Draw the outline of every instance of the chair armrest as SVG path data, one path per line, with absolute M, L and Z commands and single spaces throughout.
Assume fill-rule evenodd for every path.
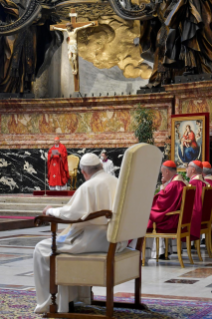
M 112 217 L 112 212 L 109 210 L 102 210 L 100 211 L 94 212 L 89 214 L 85 219 L 71 220 L 66 220 L 58 218 L 55 217 L 50 215 L 46 216 L 43 216 L 45 215 L 35 217 L 34 222 L 35 225 L 38 226 L 46 222 L 52 222 L 58 224 L 56 223 L 69 224 L 80 223 L 84 222 L 104 216 L 109 219 L 113 218 Z
M 165 215 L 167 216 L 180 214 L 180 210 L 177 211 L 171 212 L 170 212 Z

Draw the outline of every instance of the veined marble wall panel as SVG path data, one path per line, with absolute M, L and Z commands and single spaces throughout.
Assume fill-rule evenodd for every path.
M 162 93 L 150 95 L 106 98 L 62 99 L 16 100 L 0 101 L 0 149 L 11 148 L 48 148 L 52 143 L 53 138 L 56 134 L 60 135 L 62 142 L 70 148 L 109 147 L 128 147 L 137 142 L 134 133 L 135 126 L 134 117 L 135 108 L 139 105 L 154 109 L 155 113 L 155 122 L 157 129 L 155 133 L 155 141 L 157 146 L 163 146 L 166 138 L 170 135 L 170 123 L 172 111 L 172 101 L 173 97 Z
M 133 117 L 134 113 L 134 110 L 124 111 L 116 111 L 112 110 L 110 111 L 104 111 L 80 113 L 47 114 L 3 114 L 1 117 L 1 134 L 46 134 L 52 134 L 59 133 L 57 134 L 84 133 L 96 133 L 133 132 L 135 124 L 136 124 Z M 167 130 L 167 110 L 155 110 L 155 125 L 157 126 L 157 130 Z
M 17 193 L 31 193 L 35 190 L 45 190 L 45 182 L 46 184 L 46 188 L 48 191 L 47 167 L 45 171 L 46 160 L 47 158 L 48 149 L 24 149 L 20 150 L 16 149 L 6 150 L 0 149 L 0 194 Z M 124 152 L 125 152 L 126 148 L 109 148 L 105 150 L 107 150 L 109 157 L 114 163 L 115 171 L 116 176 L 118 177 Z M 67 149 L 68 155 L 72 154 L 81 158 L 86 153 L 91 152 L 96 154 L 99 156 L 102 149 L 94 148 L 82 149 Z M 77 188 L 85 181 L 79 169 L 78 171 L 77 178 Z M 68 182 L 68 188 L 70 183 Z M 163 151 L 163 148 L 160 149 Z
M 22 150 L 14 149 L 6 150 L 0 149 L 0 194 L 15 193 L 31 193 L 35 190 L 45 190 L 45 176 L 46 176 L 46 189 L 48 190 L 47 169 L 46 170 L 46 175 L 45 174 L 45 168 L 48 149 L 20 149 Z M 117 176 L 118 176 L 123 155 L 125 148 L 111 149 L 107 149 L 109 158 L 113 160 L 115 168 L 115 172 Z M 80 159 L 86 152 L 91 152 L 95 153 L 99 155 L 102 149 L 67 149 L 68 155 L 72 154 L 78 156 Z M 81 185 L 84 180 L 79 169 L 78 171 L 77 182 L 77 186 Z
M 190 113 L 188 114 L 195 113 L 204 113 L 209 112 L 210 114 L 210 128 L 212 131 L 212 97 L 210 98 L 203 98 L 191 99 L 183 100 L 181 105 L 182 113 L 183 114 Z
M 177 84 L 166 86 L 166 91 L 175 95 L 175 114 L 186 114 L 199 113 L 210 112 L 210 137 L 212 134 L 212 81 L 203 81 L 201 82 L 197 82 L 186 84 Z

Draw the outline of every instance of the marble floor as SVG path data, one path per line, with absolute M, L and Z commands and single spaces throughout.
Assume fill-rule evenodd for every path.
M 194 250 L 192 256 L 194 261 L 194 265 L 190 265 L 185 249 L 183 252 L 183 260 L 186 268 L 181 268 L 175 253 L 170 256 L 170 260 L 166 261 L 161 260 L 158 265 L 154 259 L 148 260 L 146 266 L 142 268 L 142 295 L 146 297 L 159 298 L 188 299 L 194 300 L 199 299 L 204 300 L 212 298 L 212 259 L 208 257 L 204 246 L 201 246 L 201 250 L 203 262 L 199 261 L 197 256 Z M 0 288 L 18 290 L 34 290 L 33 265 L 32 255 L 35 244 L 41 240 L 51 236 L 49 225 L 44 227 L 32 228 L 0 232 Z M 115 287 L 115 295 L 120 296 L 133 297 L 134 281 L 128 282 Z M 105 295 L 105 288 L 99 287 L 93 287 L 94 295 Z M 63 228 L 65 226 L 59 225 L 59 229 Z

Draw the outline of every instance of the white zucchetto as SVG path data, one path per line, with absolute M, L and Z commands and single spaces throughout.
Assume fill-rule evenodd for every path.
M 80 161 L 80 164 L 84 166 L 96 166 L 100 164 L 101 163 L 99 157 L 96 155 L 92 153 L 88 153 L 84 155 L 83 155 Z

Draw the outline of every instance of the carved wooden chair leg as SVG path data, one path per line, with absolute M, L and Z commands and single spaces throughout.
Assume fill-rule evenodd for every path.
M 114 260 L 115 252 L 117 244 L 110 244 L 110 245 L 107 258 L 107 288 L 106 307 L 106 316 L 110 318 L 112 318 L 113 314 L 113 306 L 114 302 L 113 298 L 114 280 Z
M 137 278 L 135 280 L 135 302 L 136 308 L 139 308 L 139 305 L 141 305 L 140 299 L 141 297 L 141 277 Z
M 135 279 L 135 305 L 136 309 L 146 309 L 146 306 L 141 303 L 141 265 L 140 263 L 139 272 L 139 277 Z M 145 239 L 147 238 L 143 237 L 145 238 L 138 238 L 136 246 L 136 250 L 139 250 L 141 252 L 141 251 L 144 247 L 144 255 L 145 253 L 145 246 L 146 248 Z M 141 253 L 140 254 L 140 259 L 141 257 Z
M 74 179 L 75 179 L 74 186 L 75 191 L 76 189 L 77 177 L 76 175 Z
M 142 266 L 145 266 L 145 259 L 146 245 L 146 237 L 144 237 L 142 248 Z
M 206 247 L 209 257 L 212 257 L 212 255 L 210 249 L 210 234 L 208 233 L 205 234 L 205 239 Z
M 55 282 L 56 266 L 56 252 L 57 248 L 56 243 L 56 238 L 57 224 L 52 222 L 51 224 L 52 240 L 52 253 L 50 257 L 50 290 L 52 303 L 50 306 L 50 313 L 56 313 L 57 311 L 56 295 L 58 291 L 58 287 Z
M 181 239 L 179 235 L 177 238 L 177 252 L 179 261 L 182 268 L 184 268 L 184 264 L 182 259 L 181 250 Z
M 110 285 L 107 285 L 107 292 L 106 307 L 106 313 L 107 317 L 112 318 L 113 314 L 113 290 L 112 281 Z
M 188 256 L 191 264 L 194 264 L 191 254 L 191 247 L 190 236 L 187 236 L 186 239 L 186 243 Z
M 159 257 L 159 237 L 156 237 L 156 260 L 158 263 Z
M 196 247 L 198 255 L 200 261 L 203 261 L 201 254 L 200 247 L 200 239 L 199 239 L 195 241 L 196 245 Z
M 166 238 L 165 239 L 165 259 L 168 260 L 168 240 L 170 239 Z

